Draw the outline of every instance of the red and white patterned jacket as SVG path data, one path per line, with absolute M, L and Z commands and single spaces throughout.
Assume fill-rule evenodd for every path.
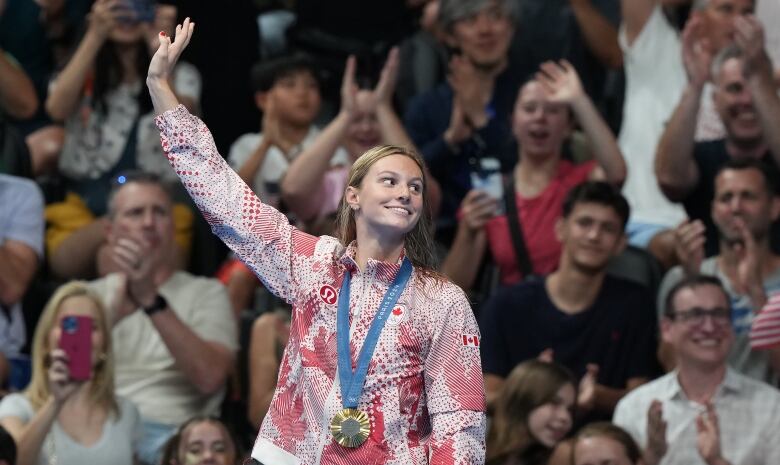
M 342 406 L 337 371 L 336 332 L 337 295 L 346 269 L 353 273 L 350 290 L 350 339 L 353 369 L 374 314 L 401 264 L 370 261 L 363 271 L 356 266 L 354 243 L 345 248 L 335 237 L 314 237 L 291 227 L 286 217 L 260 200 L 219 155 L 206 125 L 180 106 L 156 118 L 166 155 L 215 233 L 260 277 L 268 289 L 294 306 L 289 341 L 282 359 L 276 391 L 251 455 L 265 465 L 318 464 L 366 465 L 371 464 L 480 464 L 484 463 L 486 418 L 477 324 L 465 295 L 455 284 L 420 276 L 416 269 L 383 329 L 372 358 L 358 408 L 369 414 L 372 431 L 367 441 L 355 450 L 342 447 L 333 440 L 328 429 L 331 419 Z

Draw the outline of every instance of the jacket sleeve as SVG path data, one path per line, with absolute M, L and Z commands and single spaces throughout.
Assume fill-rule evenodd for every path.
M 285 216 L 273 208 L 264 204 L 230 167 L 217 151 L 212 135 L 204 123 L 198 118 L 190 114 L 182 104 L 156 118 L 156 123 L 161 133 L 162 147 L 169 161 L 195 203 L 211 226 L 213 232 L 246 263 L 272 292 L 288 302 L 292 301 L 297 277 L 308 258 L 313 255 L 318 238 L 306 234 L 291 226 Z
M 431 417 L 432 431 L 429 447 L 429 463 L 433 465 L 452 465 L 459 464 L 480 465 L 484 463 L 486 422 L 484 386 L 479 353 L 479 330 L 468 301 L 462 291 L 449 284 L 442 296 L 452 296 L 449 311 L 440 313 L 433 335 L 433 339 L 425 364 L 425 383 L 429 413 Z

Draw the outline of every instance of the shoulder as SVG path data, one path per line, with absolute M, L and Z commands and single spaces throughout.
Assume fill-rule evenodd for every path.
M 0 400 L 0 418 L 15 416 L 20 418 L 24 421 L 28 421 L 33 414 L 33 408 L 31 403 L 25 395 L 21 393 L 13 393 L 7 395 Z
M 646 286 L 631 280 L 613 275 L 607 274 L 604 279 L 601 291 L 609 297 L 617 296 L 621 299 L 632 300 L 637 300 L 650 303 L 652 298 L 650 290 Z
M 677 373 L 673 371 L 640 386 L 632 390 L 623 397 L 618 403 L 616 407 L 616 417 L 619 411 L 622 413 L 646 413 L 647 409 L 652 401 L 657 399 L 661 400 L 665 399 L 664 394 L 669 391 Z M 641 416 L 643 422 L 645 417 Z
M 136 423 L 140 422 L 140 413 L 137 407 L 133 402 L 126 398 L 121 396 L 117 396 L 116 400 L 118 405 L 120 416 L 120 421 L 125 422 L 131 425 L 135 425 Z
M 487 304 L 492 304 L 511 305 L 515 308 L 518 306 L 533 306 L 533 303 L 542 295 L 546 294 L 545 281 L 541 280 L 526 280 L 516 284 L 508 286 L 503 286 L 498 289 L 488 301 Z
M 32 180 L 20 177 L 0 173 L 0 198 L 3 203 L 8 202 L 13 202 L 13 204 L 9 203 L 5 205 L 5 209 L 15 204 L 17 207 L 20 202 L 24 204 L 38 204 L 42 209 L 43 201 L 43 196 L 41 191 L 37 184 Z

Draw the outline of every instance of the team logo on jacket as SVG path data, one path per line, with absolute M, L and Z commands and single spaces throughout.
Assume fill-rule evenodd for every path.
M 479 338 L 477 335 L 467 334 L 463 334 L 462 337 L 462 343 L 464 346 L 471 347 L 479 347 L 480 343 Z
M 319 290 L 319 295 L 322 300 L 327 304 L 331 305 L 336 303 L 338 298 L 337 292 L 333 286 L 327 285 L 323 285 Z
M 393 308 L 387 320 L 387 324 L 395 326 L 401 323 L 405 318 L 408 311 L 405 305 L 401 304 L 396 304 Z

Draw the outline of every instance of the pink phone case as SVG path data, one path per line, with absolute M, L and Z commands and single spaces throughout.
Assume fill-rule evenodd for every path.
M 92 339 L 92 331 L 93 319 L 88 316 L 67 316 L 61 320 L 61 335 L 59 343 L 60 348 L 67 354 L 69 360 L 68 364 L 71 379 L 76 380 L 87 380 L 91 378 Z

